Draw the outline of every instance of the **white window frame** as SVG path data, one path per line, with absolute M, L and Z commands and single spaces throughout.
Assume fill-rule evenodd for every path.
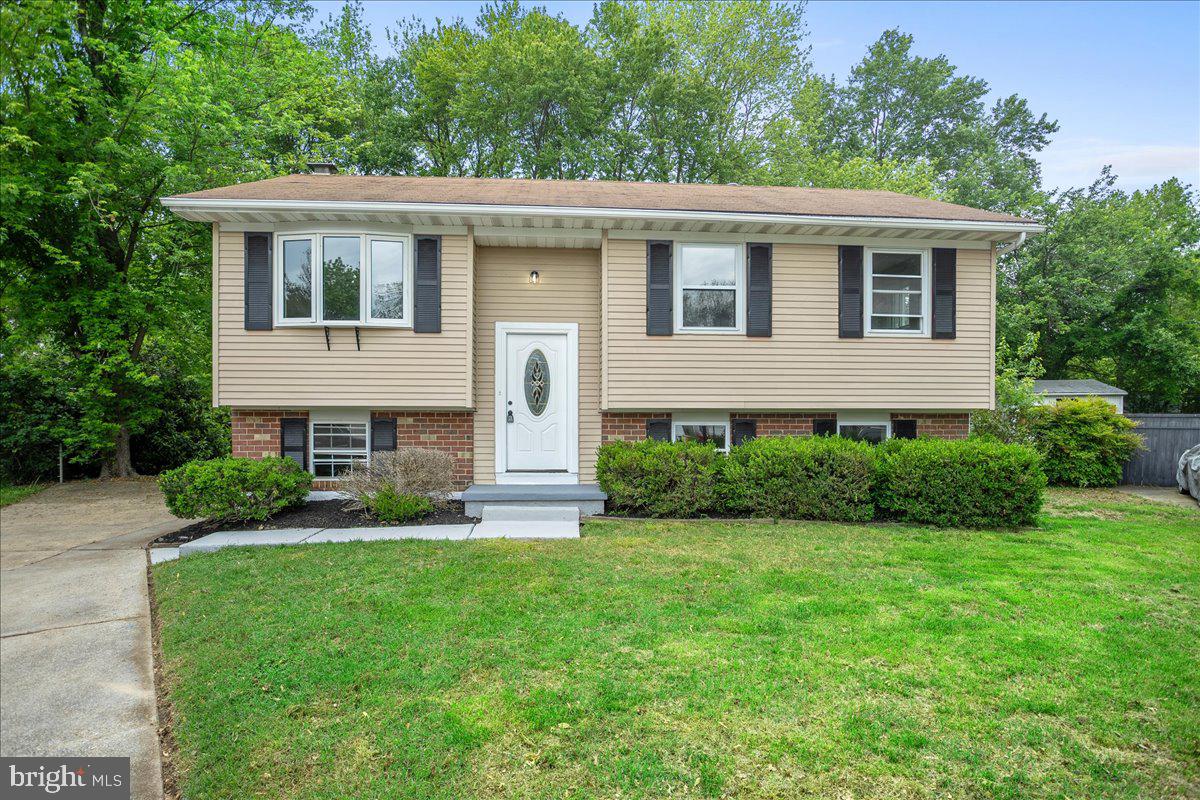
M 892 429 L 891 414 L 887 412 L 882 413 L 876 412 L 838 412 L 836 421 L 837 433 L 840 437 L 843 426 L 882 426 L 885 430 L 885 440 L 892 438 Z
M 674 325 L 675 333 L 707 333 L 740 334 L 744 332 L 745 324 L 745 242 L 723 241 L 706 241 L 676 242 L 672 250 Z M 732 328 L 720 328 L 685 326 L 683 322 L 683 289 L 712 289 L 720 287 L 683 286 L 683 257 L 685 250 L 692 247 L 727 247 L 733 249 L 735 260 L 735 282 L 733 288 L 735 292 L 735 315 L 736 325 Z
M 273 289 L 274 323 L 277 327 L 303 327 L 307 326 L 411 328 L 413 319 L 414 255 L 412 235 L 405 233 L 328 229 L 280 232 L 275 234 L 273 268 Z M 360 255 L 359 270 L 359 315 L 357 320 L 325 320 L 323 316 L 323 247 L 325 237 L 358 238 Z M 384 241 L 399 242 L 404 245 L 404 298 L 403 317 L 399 319 L 378 318 L 371 315 L 372 268 L 370 241 Z M 306 318 L 284 318 L 283 313 L 283 242 L 297 240 L 309 240 L 311 249 L 312 300 L 311 315 Z
M 865 335 L 874 336 L 930 337 L 931 291 L 931 254 L 929 249 L 913 249 L 886 247 L 864 248 L 864 279 L 865 283 L 864 322 Z M 916 331 L 906 331 L 886 329 L 877 330 L 872 327 L 874 284 L 873 259 L 875 254 L 896 254 L 919 255 L 921 259 L 920 277 L 921 281 L 921 328 Z M 895 290 L 878 290 L 882 293 L 890 293 Z
M 728 453 L 731 447 L 732 427 L 730 415 L 711 412 L 678 412 L 671 415 L 671 442 L 678 441 L 680 433 L 679 428 L 683 426 L 719 426 L 724 427 L 726 431 L 724 448 L 717 448 L 722 452 Z
M 309 470 L 316 476 L 316 467 L 317 451 L 315 439 L 316 435 L 315 429 L 317 425 L 337 424 L 346 425 L 365 425 L 365 451 L 353 450 L 321 450 L 322 454 L 357 456 L 361 453 L 363 462 L 370 462 L 372 449 L 370 412 L 364 414 L 356 410 L 340 411 L 331 410 L 329 411 L 315 411 L 310 414 L 308 425 L 308 444 Z M 339 476 L 316 477 L 317 480 L 341 480 Z

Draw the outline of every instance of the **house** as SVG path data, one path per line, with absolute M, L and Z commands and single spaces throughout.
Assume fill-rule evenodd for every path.
M 213 248 L 213 402 L 232 409 L 233 453 L 240 456 L 289 455 L 307 465 L 327 488 L 355 462 L 398 445 L 433 447 L 453 453 L 459 485 L 586 485 L 595 480 L 596 449 L 606 441 L 647 437 L 700 439 L 725 449 L 749 436 L 833 434 L 877 441 L 893 436 L 966 437 L 970 411 L 993 406 L 996 255 L 1042 229 L 1030 220 L 890 192 L 777 187 L 342 175 L 300 174 L 163 198 L 164 205 L 188 220 L 211 223 Z
M 1123 390 L 1094 379 L 1080 379 L 1076 380 L 1033 380 L 1033 390 L 1041 396 L 1042 405 L 1051 405 L 1062 399 L 1097 397 L 1102 398 L 1114 406 L 1118 413 L 1124 413 L 1123 407 L 1124 397 L 1128 394 Z

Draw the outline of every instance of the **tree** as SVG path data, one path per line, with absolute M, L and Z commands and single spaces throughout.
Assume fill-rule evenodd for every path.
M 146 353 L 158 341 L 192 369 L 207 370 L 209 233 L 170 216 L 158 205 L 159 196 L 296 169 L 307 154 L 346 131 L 348 118 L 330 87 L 333 73 L 323 55 L 306 47 L 286 23 L 305 8 L 286 2 L 242 6 L 165 0 L 81 0 L 71 3 L 17 2 L 0 6 L 4 56 L 0 95 L 0 164 L 5 202 L 0 205 L 0 285 L 4 324 L 2 346 L 6 364 L 24 352 L 49 347 L 65 352 L 70 390 L 82 413 L 77 426 L 67 434 L 67 445 L 81 460 L 102 456 L 105 476 L 133 474 L 130 438 L 153 424 L 161 408 L 160 383 Z
M 1099 179 L 1086 189 L 1073 189 L 1057 194 L 1045 212 L 1048 229 L 1003 263 L 998 290 L 1000 332 L 1010 343 L 1036 331 L 1047 374 L 1057 378 L 1090 377 L 1113 383 L 1129 391 L 1128 410 L 1146 412 L 1191 410 L 1200 394 L 1200 209 L 1192 192 L 1174 179 L 1145 191 L 1128 193 L 1115 189 L 1115 176 L 1106 168 Z

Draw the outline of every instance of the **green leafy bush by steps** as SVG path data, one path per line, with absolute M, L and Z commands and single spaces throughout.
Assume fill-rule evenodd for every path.
M 1121 480 L 1123 464 L 1142 446 L 1142 438 L 1133 431 L 1137 424 L 1118 413 L 1112 405 L 1100 398 L 1062 400 L 1055 404 L 1038 407 L 1033 414 L 1032 425 L 1036 443 L 1043 456 L 1043 468 L 1051 484 L 1082 487 L 1114 486 Z
M 401 523 L 413 521 L 432 514 L 436 508 L 434 502 L 430 497 L 417 494 L 398 492 L 391 486 L 384 486 L 372 495 L 363 497 L 362 501 L 370 514 L 385 522 Z
M 718 487 L 724 454 L 709 445 L 692 442 L 668 442 L 645 440 L 636 442 L 615 442 L 603 445 L 599 450 L 596 468 L 599 485 L 608 495 L 608 508 L 612 513 L 677 518 L 695 517 L 714 510 L 718 501 Z
M 1039 454 L 1032 447 L 983 439 L 956 440 L 918 439 L 914 440 L 891 440 L 877 447 L 875 498 L 878 518 L 949 527 L 1014 527 L 1032 524 L 1041 508 L 1047 480 L 1041 467 Z
M 724 469 L 722 487 L 726 510 L 747 516 L 821 520 L 870 521 L 874 514 L 872 493 L 875 465 L 874 449 L 868 444 L 837 437 L 782 437 L 754 439 L 732 449 Z
M 314 478 L 290 458 L 271 457 L 262 459 L 224 458 L 191 462 L 162 474 L 158 481 L 168 508 L 175 515 L 182 518 L 202 518 L 212 520 L 263 520 L 283 509 L 305 502 Z

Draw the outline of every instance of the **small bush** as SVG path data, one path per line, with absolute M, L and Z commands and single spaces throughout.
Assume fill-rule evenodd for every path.
M 453 459 L 450 454 L 439 450 L 411 447 L 405 447 L 392 451 L 374 452 L 369 462 L 359 465 L 342 477 L 340 489 L 355 498 L 365 507 L 371 507 L 367 499 L 385 490 L 391 490 L 394 495 L 415 495 L 429 498 L 437 506 L 445 505 L 453 488 Z
M 1051 484 L 1084 487 L 1113 486 L 1120 482 L 1123 466 L 1142 445 L 1142 438 L 1132 431 L 1137 424 L 1118 413 L 1112 405 L 1100 398 L 1068 399 L 1036 409 L 1032 421 L 1036 443 L 1043 456 L 1043 468 Z
M 168 508 L 175 515 L 182 518 L 202 518 L 212 520 L 262 520 L 286 508 L 305 502 L 314 477 L 302 469 L 290 458 L 271 457 L 262 459 L 226 458 L 191 462 L 162 474 L 158 481 Z
M 364 501 L 364 505 L 371 514 L 382 521 L 400 523 L 416 520 L 433 513 L 435 509 L 432 499 L 423 495 L 407 493 L 399 493 L 391 487 L 384 487 Z
M 718 483 L 724 455 L 710 445 L 693 442 L 668 442 L 645 440 L 637 442 L 615 442 L 603 445 L 599 451 L 596 469 L 600 486 L 608 495 L 608 508 L 615 513 L 682 518 L 698 516 L 715 508 L 718 498 Z
M 877 448 L 875 501 L 880 517 L 913 523 L 960 527 L 1012 527 L 1032 524 L 1041 508 L 1047 478 L 1041 469 L 1039 455 L 1033 448 L 981 439 L 957 440 L 920 439 L 916 440 L 891 440 Z
M 722 493 L 727 511 L 754 516 L 800 519 L 868 521 L 873 517 L 872 487 L 874 476 L 874 452 L 870 445 L 837 437 L 784 437 L 780 438 L 757 438 L 732 449 L 723 472 Z

